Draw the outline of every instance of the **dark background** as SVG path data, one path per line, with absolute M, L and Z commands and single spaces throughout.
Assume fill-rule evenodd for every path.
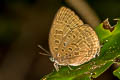
M 55 14 L 59 8 L 63 5 L 65 5 L 72 8 L 72 7 L 65 2 L 61 0 L 0 0 L 0 80 L 38 80 L 41 78 L 46 74 L 50 73 L 53 69 L 53 64 L 49 59 L 47 56 L 40 55 L 39 52 L 42 50 L 37 47 L 38 44 L 42 45 L 45 49 L 49 51 L 48 43 L 49 31 Z M 100 21 L 102 21 L 108 17 L 110 21 L 113 26 L 116 23 L 111 19 L 118 18 L 120 15 L 120 0 L 85 0 L 86 4 L 87 2 L 91 8 L 96 14 L 98 17 Z M 108 70 L 95 80 L 117 80 L 117 78 L 116 78 L 112 75 L 113 67 L 109 67 L 111 68 Z M 84 16 L 78 15 L 84 20 L 82 21 L 87 22 L 84 18 Z M 86 10 L 88 9 L 83 9 Z

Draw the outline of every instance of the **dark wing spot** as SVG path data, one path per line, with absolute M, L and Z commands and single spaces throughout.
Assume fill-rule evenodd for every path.
M 64 51 L 64 49 L 61 50 Z
M 73 39 L 74 38 L 77 36 L 73 35 Z
M 56 30 L 56 34 L 63 34 L 63 31 L 60 30 Z
M 59 49 L 57 48 L 53 48 L 57 51 Z
M 55 43 L 58 44 L 59 44 L 59 40 L 55 40 Z
M 68 38 L 70 38 L 70 35 L 68 35 Z
M 69 53 L 64 54 L 67 56 L 68 54 Z
M 65 26 L 69 27 L 71 26 L 67 25 Z
M 62 56 L 58 53 L 57 56 L 58 57 Z
M 67 42 L 64 42 L 64 48 L 67 44 Z
M 72 51 L 72 48 L 67 48 L 71 51 Z
M 73 54 L 69 54 L 69 57 L 73 56 L 71 55 Z
M 74 55 L 78 56 L 79 54 L 79 52 L 74 52 Z

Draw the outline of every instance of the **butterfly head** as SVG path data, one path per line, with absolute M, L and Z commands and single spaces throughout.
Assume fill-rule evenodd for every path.
M 55 62 L 55 59 L 52 57 L 49 58 L 51 62 Z

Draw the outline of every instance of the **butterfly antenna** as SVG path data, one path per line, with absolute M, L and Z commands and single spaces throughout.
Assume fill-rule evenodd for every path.
M 40 45 L 37 46 L 44 51 L 45 53 L 42 53 L 40 52 L 39 54 L 47 56 L 51 56 L 50 53 L 51 52 L 49 52 Z M 44 54 L 46 53 L 47 53 L 48 54 Z

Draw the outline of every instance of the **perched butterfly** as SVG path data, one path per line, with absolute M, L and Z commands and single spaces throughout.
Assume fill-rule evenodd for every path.
M 59 68 L 58 65 L 69 66 L 77 66 L 89 61 L 93 58 L 98 54 L 99 54 L 100 49 L 100 45 L 99 40 L 94 30 L 88 25 L 83 23 L 75 13 L 71 10 L 65 7 L 61 7 L 57 13 L 55 17 L 50 31 L 49 38 L 49 45 L 52 56 L 52 59 L 54 62 L 55 67 L 58 72 Z

